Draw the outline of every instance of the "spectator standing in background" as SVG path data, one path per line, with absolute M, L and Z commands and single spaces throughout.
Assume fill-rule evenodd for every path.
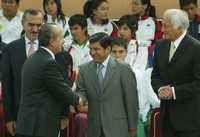
M 90 37 L 92 35 L 99 32 L 103 32 L 109 35 L 110 36 L 117 36 L 117 30 L 118 32 L 117 26 L 114 22 L 110 21 L 108 17 L 109 5 L 108 1 L 106 0 L 94 0 L 90 1 L 87 1 L 84 6 L 84 14 L 89 18 L 87 19 L 88 25 L 88 33 Z
M 197 13 L 197 7 L 198 9 L 197 0 L 179 0 L 180 8 L 188 13 L 190 24 L 189 28 L 188 29 L 188 33 L 195 38 L 199 40 L 200 40 L 200 17 Z
M 18 10 L 19 8 L 20 0 L 1 0 L 1 4 L 2 8 L 0 11 L 0 34 L 3 42 L 7 44 L 15 40 L 20 38 L 21 37 L 21 33 L 23 29 L 21 22 L 22 21 L 22 17 L 23 13 Z
M 65 45 L 64 43 L 64 48 L 68 47 L 72 41 L 72 39 L 68 23 L 69 18 L 66 16 L 65 15 L 63 11 L 62 6 L 61 0 L 43 0 L 43 9 L 45 13 L 44 18 L 44 22 L 47 23 L 55 23 L 63 29 L 64 35 Z

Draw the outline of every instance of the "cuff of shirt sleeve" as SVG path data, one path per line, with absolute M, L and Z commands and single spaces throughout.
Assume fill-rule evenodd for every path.
M 176 100 L 176 96 L 174 87 L 172 87 L 172 89 L 173 99 Z

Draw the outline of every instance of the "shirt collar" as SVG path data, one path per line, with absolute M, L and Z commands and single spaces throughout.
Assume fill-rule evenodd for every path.
M 176 50 L 177 48 L 178 47 L 185 36 L 187 32 L 186 30 L 185 30 L 180 37 L 173 42 L 175 46 Z
M 48 52 L 52 57 L 54 60 L 55 58 L 55 56 L 53 52 L 47 48 L 43 46 L 39 46 Z
M 101 64 L 103 64 L 104 68 L 107 68 L 108 62 L 110 58 L 110 54 Z M 99 64 L 98 63 L 98 65 L 99 65 Z
M 31 42 L 25 34 L 25 41 L 26 45 L 30 45 Z M 39 43 L 38 39 L 37 38 L 34 42 L 33 40 L 34 45 L 38 45 Z

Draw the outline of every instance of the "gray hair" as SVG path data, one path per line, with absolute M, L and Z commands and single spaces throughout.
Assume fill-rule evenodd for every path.
M 170 18 L 172 25 L 173 23 L 173 28 L 176 29 L 179 27 L 180 27 L 185 30 L 187 30 L 189 26 L 189 20 L 188 15 L 185 11 L 178 9 L 169 9 L 164 12 L 164 17 L 166 17 L 166 16 Z
M 47 24 L 43 24 L 39 32 L 38 37 L 39 45 L 42 46 L 47 47 L 49 44 L 50 39 L 55 38 L 57 34 L 55 31 L 55 28 L 58 26 L 54 23 L 45 23 Z
M 40 13 L 43 18 L 43 14 L 41 10 L 37 9 L 30 8 L 25 10 L 23 15 L 22 18 L 22 23 L 23 25 L 25 21 L 27 16 L 29 15 L 34 16 L 40 15 Z

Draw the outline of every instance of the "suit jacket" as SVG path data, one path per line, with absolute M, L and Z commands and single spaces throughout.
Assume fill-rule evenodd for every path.
M 21 72 L 22 66 L 24 63 L 27 57 L 26 55 L 25 40 L 26 39 L 22 38 L 8 44 L 6 48 L 5 47 L 5 52 L 3 53 L 2 62 L 3 63 L 2 68 L 2 78 L 3 98 L 3 102 L 5 114 L 5 120 L 8 121 L 16 120 L 19 106 L 20 95 L 21 89 Z
M 99 92 L 100 88 L 98 85 L 97 72 L 97 64 L 92 61 L 84 65 L 80 66 L 80 75 L 78 79 L 77 88 L 77 92 L 81 93 L 84 96 L 88 99 L 88 122 L 87 137 L 100 137 L 102 129 L 106 137 L 128 137 L 128 129 L 136 128 L 137 124 L 138 116 L 138 98 L 136 86 L 136 81 L 135 76 L 130 67 L 126 64 L 110 58 L 108 64 L 105 75 L 102 90 L 102 94 Z
M 2 42 L 0 42 L 0 80 L 1 82 L 2 72 L 2 64 L 3 66 L 2 61 L 2 56 L 6 46 L 6 44 Z
M 170 40 L 162 40 L 157 43 L 155 51 L 153 69 L 152 76 L 152 85 L 156 93 L 161 86 L 168 85 L 173 86 L 175 90 L 176 100 L 173 99 L 169 100 L 161 100 L 161 124 L 164 125 L 164 120 L 168 114 L 169 121 L 176 130 L 191 130 L 200 129 L 200 121 L 199 117 L 200 113 L 200 62 L 200 43 L 189 35 L 186 35 L 181 42 L 170 62 L 169 63 L 169 58 Z
M 49 53 L 44 49 L 40 48 L 38 51 L 26 60 L 23 66 L 22 73 L 22 89 L 20 105 L 17 121 L 17 127 L 16 131 L 18 134 L 30 136 L 54 137 L 58 135 L 59 128 L 59 124 L 61 113 L 63 107 L 63 103 L 68 103 L 72 105 L 77 105 L 79 101 L 78 100 L 78 96 L 72 92 L 70 88 L 64 80 L 62 73 L 59 66 Z

